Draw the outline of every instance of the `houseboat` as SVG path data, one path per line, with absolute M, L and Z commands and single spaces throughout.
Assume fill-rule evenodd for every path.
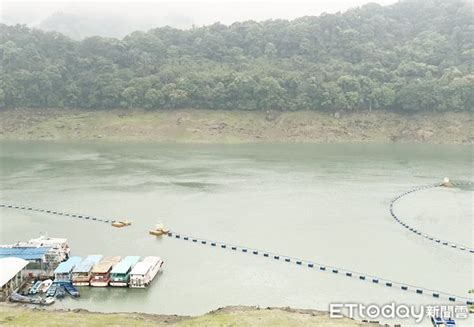
M 88 286 L 90 282 L 91 276 L 92 278 L 91 272 L 92 268 L 102 259 L 103 255 L 91 255 L 87 257 L 74 268 L 72 274 L 72 281 L 74 286 Z
M 75 267 L 80 263 L 82 259 L 80 257 L 74 256 L 75 257 L 70 257 L 67 261 L 63 262 L 62 261 L 54 271 L 55 282 L 70 282 L 72 278 L 72 272 Z
M 130 273 L 133 268 L 138 262 L 141 258 L 138 256 L 127 256 L 115 266 L 113 268 L 110 275 L 110 286 L 115 286 L 124 287 L 128 286 L 128 284 L 130 277 Z
M 112 269 L 116 264 L 120 262 L 121 258 L 120 256 L 115 256 L 113 257 L 105 257 L 94 266 L 91 271 L 92 277 L 91 275 L 90 285 L 96 287 L 104 287 L 109 285 L 110 279 L 110 273 Z
M 154 278 L 159 271 L 163 263 L 160 257 L 153 256 L 149 256 L 144 258 L 141 262 L 137 263 L 130 273 L 130 278 L 129 287 L 134 288 L 144 288 L 148 286 Z

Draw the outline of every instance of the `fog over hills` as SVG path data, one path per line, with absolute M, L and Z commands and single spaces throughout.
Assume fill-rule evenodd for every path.
M 217 22 L 228 25 L 236 22 L 249 20 L 262 21 L 270 19 L 293 19 L 305 16 L 315 16 L 324 13 L 333 13 L 360 6 L 368 2 L 373 2 L 383 5 L 392 4 L 397 0 L 321 0 L 317 1 L 301 0 L 258 0 L 254 1 L 216 0 L 177 0 L 173 1 L 165 0 L 143 0 L 135 1 L 131 0 L 71 1 L 66 0 L 56 1 L 23 1 L 3 0 L 0 9 L 0 22 L 10 25 L 23 24 L 49 31 L 57 31 L 77 40 L 92 36 L 99 36 L 121 38 L 135 31 L 146 31 L 152 28 L 168 26 L 181 29 L 211 25 Z

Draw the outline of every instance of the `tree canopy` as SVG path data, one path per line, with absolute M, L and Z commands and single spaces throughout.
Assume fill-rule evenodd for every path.
M 46 32 L 21 25 L 12 26 L 0 25 L 0 107 L 148 108 L 153 109 L 194 108 L 256 110 L 321 110 L 325 111 L 375 109 L 410 112 L 417 111 L 472 111 L 474 106 L 473 87 L 474 83 L 473 62 L 474 58 L 472 9 L 466 0 L 405 0 L 390 6 L 370 4 L 341 13 L 299 18 L 291 21 L 279 20 L 237 22 L 229 26 L 219 24 L 183 30 L 167 27 L 132 33 L 121 40 L 94 36 L 77 42 L 56 32 Z

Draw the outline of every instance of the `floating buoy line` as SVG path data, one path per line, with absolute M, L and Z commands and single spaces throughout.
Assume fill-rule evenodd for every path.
M 382 285 L 389 288 L 398 289 L 405 292 L 411 292 L 420 295 L 427 295 L 436 298 L 443 298 L 451 302 L 457 302 L 472 305 L 474 304 L 474 299 L 469 298 L 448 293 L 417 286 L 359 272 L 343 268 L 331 266 L 312 261 L 259 249 L 217 241 L 210 240 L 181 234 L 170 230 L 168 237 L 173 239 L 182 240 L 193 244 L 213 247 L 219 249 L 261 257 L 274 261 L 278 261 L 303 267 L 321 272 L 326 272 L 331 274 L 338 275 L 368 283 Z
M 432 242 L 438 244 L 462 251 L 472 253 L 474 253 L 474 248 L 470 248 L 469 246 L 460 244 L 456 242 L 442 239 L 429 234 L 422 231 L 410 225 L 404 221 L 396 214 L 394 209 L 396 203 L 407 196 L 416 192 L 428 189 L 445 187 L 445 184 L 431 184 L 427 185 L 415 187 L 410 190 L 403 193 L 394 198 L 390 203 L 389 211 L 391 216 L 394 220 L 408 231 L 411 232 Z M 458 186 L 471 186 L 473 182 L 459 182 L 451 183 L 448 179 L 449 187 Z
M 49 214 L 67 217 L 87 220 L 111 224 L 119 223 L 119 221 L 92 216 L 81 214 L 69 213 L 53 210 L 47 209 L 43 209 L 22 205 L 10 204 L 6 204 L 0 203 L 0 208 L 15 209 L 20 210 L 31 211 Z
M 266 258 L 273 261 L 279 261 L 310 269 L 321 272 L 326 272 L 334 275 L 338 275 L 372 284 L 382 285 L 386 287 L 420 295 L 426 295 L 436 298 L 443 298 L 451 302 L 463 303 L 469 305 L 474 305 L 474 299 L 443 292 L 396 281 L 343 268 L 336 267 L 323 264 L 309 260 L 297 258 L 264 250 L 238 245 L 231 244 L 219 241 L 214 241 L 182 234 L 174 231 L 167 231 L 167 233 L 161 233 L 171 238 L 184 241 L 195 244 L 204 245 L 225 250 Z M 449 241 L 441 240 L 420 231 L 410 226 L 401 220 L 394 212 L 394 204 L 401 199 L 411 193 L 426 189 L 444 186 L 441 184 L 432 184 L 423 186 L 416 187 L 395 197 L 390 204 L 390 214 L 396 221 L 408 230 L 429 240 L 437 243 L 464 251 L 474 253 L 474 249 Z M 67 213 L 53 210 L 36 208 L 23 205 L 7 204 L 0 203 L 0 208 L 6 208 L 37 212 L 86 220 L 110 224 L 115 227 L 129 226 L 131 222 L 124 220 L 118 220 L 101 218 L 82 214 Z M 458 182 L 453 185 L 472 185 L 472 182 Z

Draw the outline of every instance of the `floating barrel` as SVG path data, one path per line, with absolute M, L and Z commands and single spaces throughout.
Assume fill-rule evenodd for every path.
M 421 294 L 423 294 L 423 290 L 420 289 L 416 289 L 416 293 Z

